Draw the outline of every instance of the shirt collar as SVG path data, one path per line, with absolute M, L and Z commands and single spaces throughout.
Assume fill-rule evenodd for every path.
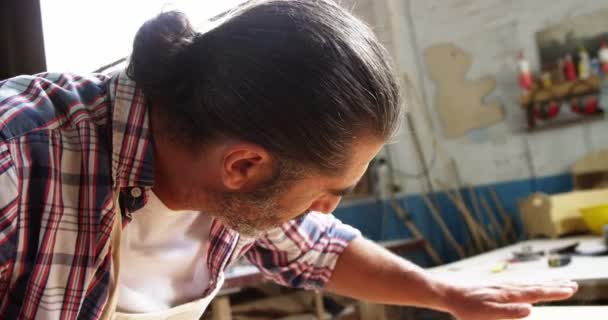
M 151 187 L 154 183 L 154 157 L 152 137 L 149 127 L 149 108 L 143 93 L 129 77 L 123 71 L 113 75 L 108 88 L 112 111 L 112 173 L 114 188 L 137 187 Z

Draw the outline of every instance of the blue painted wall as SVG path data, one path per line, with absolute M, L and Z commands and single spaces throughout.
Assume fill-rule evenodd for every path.
M 387 200 L 381 201 L 372 201 L 346 205 L 337 209 L 334 214 L 344 222 L 359 228 L 366 237 L 375 240 L 389 240 L 412 237 L 402 221 L 395 214 Z M 572 190 L 573 186 L 571 176 L 567 174 L 546 177 L 511 181 L 491 185 L 475 186 L 473 192 L 485 198 L 494 212 L 498 212 L 490 196 L 488 187 L 494 188 L 507 212 L 512 215 L 515 222 L 515 226 L 519 236 L 523 237 L 523 230 L 519 216 L 518 201 L 524 199 L 534 192 L 542 192 L 550 194 L 565 192 Z M 402 197 L 398 199 L 411 216 L 411 218 L 426 238 L 440 254 L 445 263 L 458 259 L 456 254 L 448 245 L 419 194 L 414 194 Z M 436 193 L 429 196 L 441 213 L 453 235 L 460 244 L 467 244 L 471 241 L 464 222 L 457 210 L 444 193 Z M 430 261 L 424 253 L 407 256 L 419 265 L 430 266 Z M 468 190 L 460 190 L 468 206 L 472 208 L 471 198 Z M 489 217 L 485 215 L 485 224 L 489 223 Z

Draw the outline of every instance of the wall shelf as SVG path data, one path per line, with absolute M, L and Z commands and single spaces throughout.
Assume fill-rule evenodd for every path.
M 604 118 L 604 111 L 598 108 L 595 112 L 588 114 L 575 114 L 575 118 L 565 118 L 558 116 L 556 118 L 538 119 L 539 110 L 548 104 L 552 103 L 556 103 L 560 109 L 573 100 L 595 95 L 598 95 L 600 91 L 601 79 L 597 76 L 593 76 L 587 79 L 580 79 L 553 85 L 547 88 L 541 86 L 537 84 L 529 93 L 522 95 L 520 102 L 521 106 L 526 110 L 527 123 L 529 132 L 534 132 L 547 129 L 554 129 L 587 122 L 599 120 Z
M 528 128 L 528 132 L 533 133 L 548 130 L 557 129 L 584 123 L 588 123 L 602 120 L 606 117 L 603 111 L 601 111 L 596 114 L 584 116 L 581 116 L 577 118 L 571 119 L 552 122 L 541 126 L 537 125 L 531 128 Z

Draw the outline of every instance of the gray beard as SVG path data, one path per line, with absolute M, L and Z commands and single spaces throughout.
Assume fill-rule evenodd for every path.
M 277 175 L 253 192 L 249 193 L 239 193 L 217 194 L 215 198 L 218 205 L 215 216 L 224 224 L 244 236 L 258 238 L 268 231 L 281 225 L 284 219 L 281 214 L 285 215 L 287 211 L 279 206 L 278 201 L 281 194 L 291 186 L 299 170 L 291 169 L 283 169 L 283 177 Z M 286 163 L 281 166 L 285 167 Z
M 244 199 L 247 197 L 240 197 L 236 195 L 224 196 L 219 202 L 220 211 L 215 215 L 223 224 L 247 237 L 257 238 L 261 236 L 266 232 L 281 225 L 281 222 L 278 205 L 274 199 L 268 199 L 264 200 L 258 199 Z

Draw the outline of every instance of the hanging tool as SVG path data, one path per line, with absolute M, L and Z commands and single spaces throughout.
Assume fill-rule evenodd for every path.
M 443 182 L 436 180 L 437 184 L 441 186 L 443 190 L 451 201 L 457 208 L 463 217 L 468 226 L 472 236 L 477 245 L 482 251 L 484 247 L 483 244 L 485 243 L 489 249 L 497 248 L 496 242 L 491 239 L 487 234 L 483 228 L 477 223 L 473 217 L 471 212 L 466 206 L 463 200 L 461 195 L 455 190 L 454 193 L 447 188 Z
M 483 223 L 484 221 L 482 213 L 477 196 L 477 194 L 473 187 L 470 185 L 468 185 L 470 200 L 472 204 L 473 209 L 474 217 L 479 224 L 483 227 Z M 483 252 L 483 250 L 481 250 L 477 252 Z
M 446 224 L 438 210 L 426 195 L 422 194 L 422 198 L 433 217 L 435 221 L 439 226 L 445 238 L 456 251 L 458 255 L 463 260 L 466 256 L 464 249 L 455 239 Z
M 477 195 L 472 185 L 467 185 L 468 189 L 471 203 L 473 208 L 473 212 L 478 222 L 482 224 L 483 220 Z
M 477 192 L 476 193 L 472 186 L 469 186 L 470 198 L 472 204 L 473 210 L 474 215 L 475 213 L 475 218 L 480 227 L 488 232 L 488 234 L 492 233 L 494 228 L 491 224 L 484 226 L 485 221 L 483 212 L 481 208 L 480 207 L 480 203 Z
M 470 213 L 470 211 L 468 215 L 465 209 L 464 211 L 462 208 L 464 205 L 459 199 L 448 190 L 443 188 L 443 186 L 438 182 L 437 182 L 442 188 L 452 203 L 456 206 L 457 210 L 461 215 L 464 219 L 464 220 L 477 251 L 478 252 L 484 252 L 484 247 L 480 236 L 478 230 L 479 227 Z
M 406 127 L 409 131 L 421 168 L 422 176 L 424 180 L 427 194 L 433 194 L 435 190 L 430 177 L 430 171 L 434 162 L 432 157 L 429 163 L 425 158 L 424 151 L 417 130 L 415 121 L 410 113 L 406 111 L 405 118 L 407 124 Z M 427 195 L 423 194 L 423 198 L 427 206 L 438 223 L 447 240 L 454 244 L 458 244 L 455 240 L 432 201 Z M 400 204 L 393 198 L 391 205 L 413 234 L 417 232 L 422 238 L 422 236 L 415 226 L 410 220 L 407 214 Z M 407 95 L 413 97 L 412 101 L 419 106 L 423 105 L 421 98 L 415 90 L 413 85 L 407 76 L 404 76 L 404 86 L 407 91 Z M 427 241 L 427 252 L 438 265 L 441 259 Z M 436 156 L 441 152 L 437 139 L 435 135 L 431 135 L 433 150 Z M 466 256 L 465 252 L 459 244 L 457 248 L 458 255 L 462 257 Z M 432 122 L 427 112 L 425 114 L 429 125 L 432 129 Z M 423 108 L 424 112 L 427 109 Z
M 500 223 L 499 225 L 498 220 L 494 212 L 486 200 L 483 196 L 480 196 L 480 200 L 482 205 L 487 212 L 489 217 L 498 237 L 497 241 L 501 241 L 499 242 L 503 245 L 509 244 L 505 233 L 504 232 L 504 228 L 501 228 Z
M 490 187 L 488 190 L 496 208 L 497 208 L 500 215 L 505 225 L 505 233 L 508 238 L 513 242 L 517 240 L 517 236 L 514 228 L 513 221 L 513 216 L 506 211 L 501 200 L 500 199 L 494 187 Z
M 434 248 L 433 248 L 428 240 L 426 240 L 423 235 L 417 227 L 411 220 L 410 216 L 396 199 L 391 199 L 390 203 L 396 214 L 404 223 L 410 232 L 417 238 L 421 239 L 425 239 L 425 250 L 426 252 L 431 258 L 436 265 L 441 265 L 443 262 L 439 255 Z
M 395 197 L 395 187 L 397 186 L 394 180 L 394 170 L 392 166 L 391 159 L 389 159 L 385 162 L 389 171 L 388 177 L 390 186 L 389 190 L 390 198 L 389 202 L 395 213 L 402 221 L 415 238 L 425 240 L 425 245 L 424 247 L 426 252 L 435 264 L 439 265 L 443 263 L 442 259 L 430 243 L 424 236 L 412 220 L 410 215 L 406 211 Z M 377 196 L 380 198 L 380 195 Z
M 450 185 L 454 186 L 452 189 L 454 194 L 459 201 L 464 205 L 465 203 L 464 198 L 460 192 L 463 187 L 463 183 L 462 182 L 461 177 L 458 166 L 454 158 L 450 157 L 448 161 L 448 173 L 449 181 Z M 483 246 L 477 248 L 478 252 L 483 252 L 484 250 Z M 477 221 L 473 217 L 472 221 L 478 223 L 482 223 Z M 472 232 L 471 234 L 476 237 Z M 443 187 L 445 188 L 445 184 Z M 477 231 L 472 231 L 475 232 Z

